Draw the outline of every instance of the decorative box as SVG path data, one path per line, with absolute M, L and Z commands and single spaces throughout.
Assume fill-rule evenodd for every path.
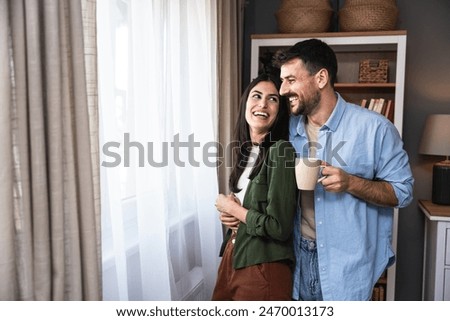
M 380 60 L 372 59 L 367 59 L 360 61 L 359 74 L 359 82 L 364 83 L 386 83 L 388 80 L 388 60 L 384 59 L 378 59 Z

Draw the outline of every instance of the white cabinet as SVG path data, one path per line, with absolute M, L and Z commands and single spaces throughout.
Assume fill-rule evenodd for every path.
M 422 200 L 419 203 L 419 207 L 425 215 L 425 228 L 423 278 L 423 300 L 442 301 L 450 301 L 450 206 L 445 206 L 434 204 L 430 201 Z
M 348 101 L 359 104 L 362 99 L 383 98 L 394 102 L 393 122 L 401 136 L 402 133 L 406 48 L 406 31 L 397 30 L 395 31 L 371 32 L 344 32 L 309 34 L 266 34 L 252 35 L 251 42 L 251 79 L 256 77 L 260 68 L 260 58 L 269 56 L 278 50 L 289 47 L 300 41 L 312 38 L 321 39 L 331 46 L 336 53 L 338 64 L 337 82 L 335 86 L 336 90 Z M 364 59 L 388 59 L 388 78 L 387 83 L 359 83 L 359 62 Z M 395 300 L 395 264 L 387 270 L 387 280 L 380 280 L 380 286 L 386 287 L 386 300 Z M 394 213 L 393 237 L 392 242 L 394 251 L 396 251 L 397 239 L 398 209 Z

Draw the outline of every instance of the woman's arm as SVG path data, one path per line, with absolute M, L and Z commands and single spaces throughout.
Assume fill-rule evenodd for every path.
M 279 141 L 272 146 L 263 168 L 265 170 L 266 182 L 261 181 L 257 182 L 257 177 L 247 191 L 252 190 L 254 206 L 248 210 L 246 217 L 246 232 L 251 235 L 270 238 L 282 241 L 284 241 L 291 237 L 297 204 L 297 188 L 295 178 L 295 150 L 289 142 L 285 141 Z M 258 194 L 263 190 L 264 183 L 266 183 L 266 194 L 262 195 Z

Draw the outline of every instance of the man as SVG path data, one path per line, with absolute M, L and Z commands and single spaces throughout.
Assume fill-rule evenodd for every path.
M 295 248 L 297 260 L 294 277 L 293 300 L 370 300 L 373 286 L 386 268 L 394 262 L 395 258 L 391 246 L 391 239 L 393 219 L 393 207 L 405 207 L 412 201 L 413 179 L 402 141 L 394 125 L 383 116 L 347 102 L 334 90 L 337 72 L 337 61 L 334 51 L 325 43 L 316 39 L 310 39 L 296 44 L 286 51 L 277 55 L 274 61 L 280 66 L 282 85 L 279 93 L 288 98 L 291 110 L 290 131 L 290 140 L 299 156 L 319 157 L 325 166 L 321 174 L 327 177 L 316 186 L 315 191 L 300 191 L 298 227 L 294 229 Z

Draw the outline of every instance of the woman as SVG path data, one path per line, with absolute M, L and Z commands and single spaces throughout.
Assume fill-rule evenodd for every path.
M 292 232 L 296 207 L 297 191 L 295 179 L 295 151 L 288 141 L 288 107 L 279 95 L 280 82 L 279 77 L 263 74 L 252 81 L 241 98 L 239 115 L 235 132 L 235 140 L 239 148 L 234 148 L 233 167 L 229 182 L 230 189 L 233 193 L 227 196 L 220 194 L 216 201 L 216 206 L 221 215 L 221 222 L 230 228 L 221 250 L 222 260 L 219 268 L 217 281 L 212 300 L 291 300 L 292 290 L 292 273 L 291 268 L 294 262 L 294 255 L 292 245 Z

